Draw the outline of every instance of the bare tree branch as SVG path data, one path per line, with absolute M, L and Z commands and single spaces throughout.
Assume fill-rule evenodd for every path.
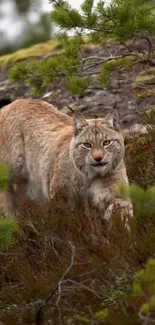
M 71 250 L 71 259 L 70 264 L 62 276 L 58 283 L 58 297 L 56 301 L 56 306 L 58 310 L 59 314 L 59 321 L 61 325 L 62 325 L 62 321 L 61 312 L 60 303 L 62 291 L 62 285 L 65 281 L 65 278 L 68 273 L 69 273 L 72 268 L 74 264 L 75 254 L 75 249 L 74 245 L 70 242 L 69 243 Z
M 70 264 L 66 270 L 63 274 L 59 281 L 55 287 L 51 292 L 42 305 L 39 309 L 36 315 L 36 325 L 41 325 L 42 321 L 42 315 L 43 309 L 48 303 L 56 292 L 58 291 L 58 297 L 56 302 L 56 306 L 59 312 L 59 318 L 60 324 L 62 324 L 61 319 L 61 313 L 60 304 L 62 288 L 62 285 L 64 281 L 66 276 L 70 271 L 72 268 L 74 264 L 75 254 L 75 246 L 70 242 L 68 242 L 69 246 L 71 250 L 71 259 Z M 59 240 L 62 242 L 65 242 L 63 241 Z
M 68 279 L 64 281 L 64 283 L 68 283 L 66 282 L 74 284 L 77 286 L 81 287 L 81 288 L 94 294 L 97 298 L 102 299 L 103 299 L 103 296 L 100 295 L 95 291 L 89 287 L 84 285 L 81 283 L 79 283 L 73 280 L 69 279 Z

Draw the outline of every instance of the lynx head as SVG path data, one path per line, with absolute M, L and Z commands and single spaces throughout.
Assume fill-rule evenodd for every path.
M 118 118 L 117 116 L 110 113 L 105 119 L 99 118 L 86 120 L 78 114 L 74 114 L 73 120 L 74 122 L 74 136 L 71 143 L 71 155 L 75 166 L 78 171 L 85 175 L 89 178 L 93 178 L 97 176 L 97 175 L 102 176 L 114 172 L 114 171 L 122 160 L 124 156 L 124 143 L 122 135 L 119 131 Z

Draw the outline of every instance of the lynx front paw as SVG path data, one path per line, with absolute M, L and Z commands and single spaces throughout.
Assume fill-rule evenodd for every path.
M 128 229 L 130 229 L 129 224 L 129 220 L 134 217 L 133 211 L 133 207 L 131 203 L 131 202 L 119 199 L 117 199 L 112 203 L 110 204 L 105 213 L 104 218 L 104 219 L 109 221 L 114 213 L 115 211 L 119 211 L 121 218 L 124 222 L 125 227 Z

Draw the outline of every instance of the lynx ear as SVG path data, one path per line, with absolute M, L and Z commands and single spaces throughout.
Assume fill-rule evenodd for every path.
M 115 129 L 117 131 L 121 130 L 120 129 L 118 119 L 118 113 L 115 111 L 111 111 L 105 118 L 105 123 L 111 128 Z
M 78 134 L 82 131 L 82 129 L 88 125 L 87 121 L 81 116 L 79 115 L 81 114 L 74 113 L 73 117 L 74 125 L 75 134 L 77 135 Z

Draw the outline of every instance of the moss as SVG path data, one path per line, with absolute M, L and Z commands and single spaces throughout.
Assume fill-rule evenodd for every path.
M 155 87 L 152 86 L 155 85 L 155 68 L 151 68 L 147 70 L 142 72 L 136 76 L 135 80 L 132 85 L 133 92 L 134 94 L 137 98 L 141 98 L 143 99 L 148 98 L 151 96 L 155 95 Z
M 154 85 L 155 83 L 155 68 L 150 68 L 152 69 L 149 69 L 145 71 L 143 71 L 136 77 L 135 82 L 140 84 L 149 85 Z
M 133 93 L 137 98 L 141 98 L 143 99 L 148 98 L 155 95 L 155 87 L 153 87 L 155 84 L 155 68 L 151 68 L 147 70 L 142 72 L 136 76 L 135 80 L 132 85 Z
M 53 56 L 59 53 L 62 53 L 62 47 L 60 43 L 56 40 L 49 40 L 49 41 L 42 43 L 36 44 L 30 47 L 18 50 L 13 53 L 6 55 L 0 56 L 0 67 L 7 67 L 7 66 L 17 62 L 32 58 L 46 57 Z M 101 48 L 102 46 L 99 45 L 99 46 L 92 44 L 87 44 L 88 40 L 88 37 L 84 37 L 85 45 L 86 48 L 90 48 L 97 47 Z
M 32 46 L 31 47 L 19 50 L 11 54 L 5 55 L 0 57 L 0 66 L 5 67 L 11 64 L 24 60 L 31 58 L 38 58 L 43 56 L 47 57 L 55 54 L 61 51 L 61 47 L 57 41 L 55 40 L 51 40 L 49 41 L 44 43 L 40 43 Z
M 143 112 L 140 112 L 139 115 L 143 117 L 146 116 L 151 117 L 153 113 L 154 116 L 155 112 L 155 106 L 152 106 L 152 107 L 148 109 Z
M 135 87 L 134 89 L 133 87 L 133 93 L 137 98 L 141 99 L 145 99 L 151 97 L 155 95 L 155 87 L 151 88 L 152 89 L 146 88 L 147 89 L 139 87 Z

